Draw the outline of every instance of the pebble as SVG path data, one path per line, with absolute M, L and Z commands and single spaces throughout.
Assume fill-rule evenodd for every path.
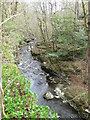
M 90 114 L 90 110 L 88 109 L 87 109 L 84 111 Z
M 63 101 L 63 103 L 66 103 L 68 101 Z
M 46 65 L 46 62 L 43 62 L 44 65 Z
M 44 73 L 39 73 L 39 75 L 44 75 Z

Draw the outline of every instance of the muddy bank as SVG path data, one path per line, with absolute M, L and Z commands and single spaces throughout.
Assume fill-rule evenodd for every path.
M 72 80 L 75 77 L 71 78 L 71 75 L 76 76 L 80 76 L 81 74 L 81 70 L 78 66 L 74 60 L 74 62 L 72 61 L 61 61 L 54 57 L 51 58 L 47 56 L 45 48 L 44 49 L 40 49 L 43 47 L 37 47 L 36 45 L 36 47 L 32 49 L 32 54 L 34 58 L 35 59 L 40 61 L 41 63 L 41 67 L 45 72 L 49 74 L 49 77 L 52 77 L 52 79 L 48 79 L 47 81 L 50 86 L 54 86 L 54 88 L 59 84 L 63 84 L 63 86 L 62 90 L 65 94 L 64 98 L 70 105 L 71 106 L 78 111 L 78 112 L 82 118 L 88 119 L 89 115 L 88 104 L 88 92 L 87 87 L 85 90 L 83 86 L 77 86 L 77 84 L 75 83 L 74 85 L 74 82 L 78 83 L 77 79 L 75 82 L 75 79 L 73 83 Z M 77 90 L 78 88 L 78 92 L 77 94 Z M 52 80 L 53 78 L 53 82 Z

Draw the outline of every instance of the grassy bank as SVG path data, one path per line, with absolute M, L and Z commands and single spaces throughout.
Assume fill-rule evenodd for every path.
M 26 79 L 24 75 L 21 75 L 21 74 L 16 65 L 14 64 L 6 64 L 8 65 L 3 65 L 2 67 L 2 71 L 3 87 L 5 91 L 4 96 L 5 113 L 5 116 L 3 116 L 3 120 L 5 117 L 6 119 L 9 118 L 7 119 L 16 118 L 16 119 L 23 118 L 57 118 L 57 114 L 54 114 L 54 112 L 50 110 L 51 109 L 47 106 L 45 107 L 36 105 L 36 101 L 37 99 L 36 94 L 31 92 L 30 89 L 30 83 L 28 79 L 26 83 Z

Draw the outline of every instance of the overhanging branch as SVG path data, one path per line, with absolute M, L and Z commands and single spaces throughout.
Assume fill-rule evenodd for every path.
M 19 14 L 14 15 L 9 18 L 8 18 L 4 21 L 0 23 L 0 27 L 1 26 L 11 19 L 22 14 L 23 13 L 19 13 Z

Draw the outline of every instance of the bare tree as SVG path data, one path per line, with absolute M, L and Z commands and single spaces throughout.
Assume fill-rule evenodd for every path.
M 79 2 L 77 0 L 75 3 L 75 13 L 77 18 L 79 18 Z
M 89 94 L 88 94 L 89 98 L 88 98 L 89 107 L 90 107 L 90 1 L 88 2 L 88 91 L 89 91 Z M 89 108 L 90 109 L 90 108 Z
M 84 18 L 86 30 L 87 32 L 88 30 L 87 17 L 86 13 L 85 4 L 83 0 L 82 1 L 82 5 L 84 16 Z

